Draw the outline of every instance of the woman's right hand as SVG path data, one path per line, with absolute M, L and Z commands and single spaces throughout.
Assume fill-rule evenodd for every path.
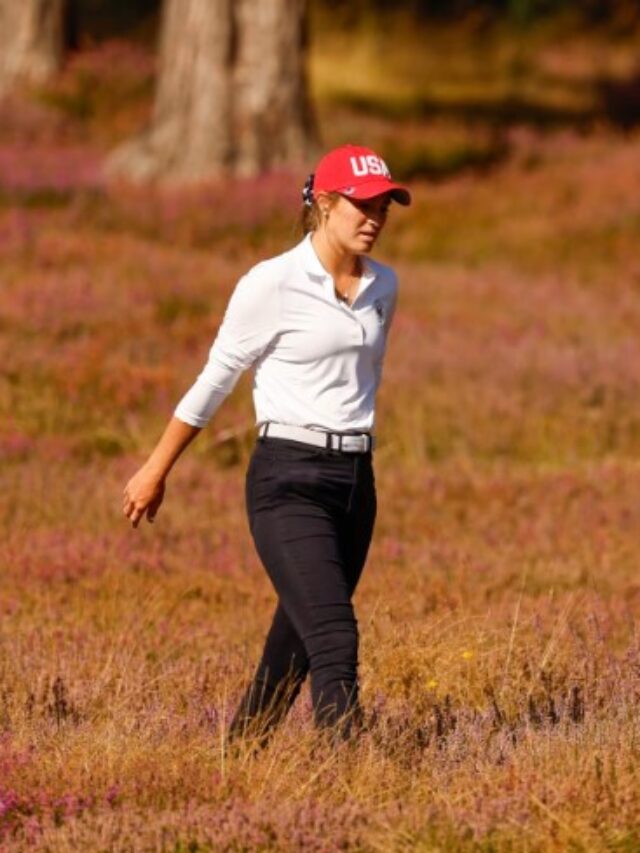
M 123 492 L 123 514 L 130 519 L 133 527 L 137 528 L 139 522 L 146 512 L 148 521 L 152 523 L 162 503 L 165 492 L 165 478 L 160 478 L 146 467 L 142 466 L 128 482 Z
M 165 480 L 173 464 L 182 452 L 202 429 L 188 424 L 173 416 L 169 422 L 160 440 L 146 462 L 129 481 L 124 489 L 123 504 L 123 512 L 131 521 L 134 528 L 138 526 L 140 519 L 146 514 L 149 522 L 153 522 L 163 500 L 165 491 Z

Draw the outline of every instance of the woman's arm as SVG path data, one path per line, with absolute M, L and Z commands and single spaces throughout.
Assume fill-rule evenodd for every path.
M 201 430 L 180 420 L 174 416 L 169 422 L 162 436 L 147 461 L 128 482 L 124 490 L 123 503 L 123 513 L 131 520 L 134 529 L 146 512 L 148 522 L 153 522 L 164 497 L 166 478 L 173 465 L 183 451 Z
M 182 452 L 209 421 L 226 396 L 231 392 L 241 373 L 252 365 L 268 347 L 277 331 L 278 303 L 278 282 L 269 274 L 267 265 L 262 265 L 240 279 L 228 304 L 223 321 L 210 351 L 208 362 L 195 382 L 180 401 L 164 433 L 147 461 L 130 480 L 124 490 L 123 511 L 135 528 L 146 512 L 149 523 L 153 521 L 163 500 L 167 475 Z
M 382 375 L 383 362 L 386 350 L 388 337 L 395 313 L 397 305 L 397 278 L 393 272 L 393 288 L 389 302 L 386 316 L 384 320 L 384 324 L 385 344 L 381 351 L 379 356 L 374 362 L 374 369 L 376 385 L 376 389 L 379 387 Z

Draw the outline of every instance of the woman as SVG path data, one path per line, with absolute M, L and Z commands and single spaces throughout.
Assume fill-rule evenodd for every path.
M 347 739 L 361 714 L 358 699 L 358 630 L 351 599 L 364 565 L 375 520 L 376 500 L 372 459 L 375 396 L 396 299 L 395 273 L 367 257 L 384 226 L 391 201 L 409 205 L 409 191 L 392 181 L 385 163 L 369 148 L 344 145 L 325 155 L 305 184 L 303 216 L 305 238 L 290 251 L 256 265 L 237 283 L 204 370 L 181 401 L 154 451 L 124 489 L 124 512 L 135 528 L 144 514 L 152 522 L 163 500 L 166 476 L 181 453 L 206 424 L 246 368 L 255 366 L 254 397 L 259 435 L 247 474 L 246 496 L 250 527 L 257 549 L 279 598 L 261 660 L 231 724 L 231 738 L 248 731 L 264 733 L 287 713 L 309 671 L 315 722 Z

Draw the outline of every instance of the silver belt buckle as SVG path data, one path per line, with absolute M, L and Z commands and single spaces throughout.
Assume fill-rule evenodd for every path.
M 363 434 L 361 435 L 342 435 L 340 439 L 340 447 L 344 452 L 357 453 L 365 453 L 369 448 L 369 436 Z

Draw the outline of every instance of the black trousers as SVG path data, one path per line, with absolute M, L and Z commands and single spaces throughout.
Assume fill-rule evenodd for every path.
M 241 701 L 231 724 L 230 737 L 250 731 L 264 734 L 288 713 L 309 671 L 315 722 L 320 727 L 332 726 L 340 738 L 348 738 L 361 716 L 358 694 L 358 627 L 351 599 L 365 563 L 376 515 L 376 494 L 371 454 L 350 454 L 318 448 L 290 440 L 259 438 L 247 471 L 246 498 L 251 531 L 259 554 L 279 598 L 258 668 Z

